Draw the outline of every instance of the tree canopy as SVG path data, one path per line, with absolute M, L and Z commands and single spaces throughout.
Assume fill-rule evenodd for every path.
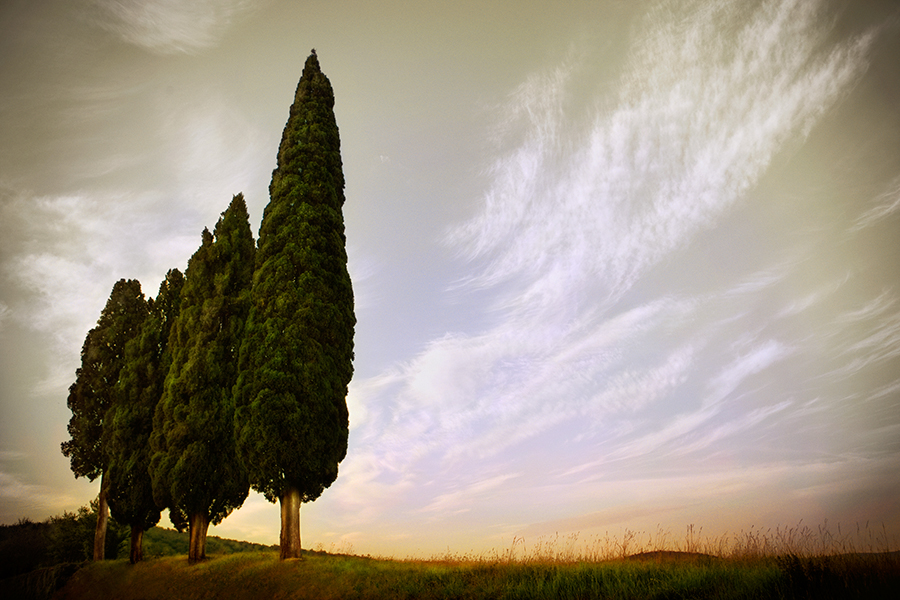
M 109 458 L 108 438 L 104 436 L 108 414 L 116 401 L 116 388 L 125 360 L 125 346 L 137 335 L 149 308 L 138 281 L 121 279 L 115 285 L 96 325 L 87 335 L 81 353 L 82 363 L 76 374 L 76 381 L 70 388 L 68 405 L 73 414 L 67 427 L 72 439 L 62 443 L 61 448 L 64 455 L 70 458 L 71 468 L 76 477 L 84 476 L 91 480 L 101 477 L 94 555 L 94 560 L 103 560 L 105 553 L 105 540 L 108 511 L 106 474 Z
M 282 137 L 270 188 L 270 201 L 265 210 L 260 230 L 248 321 L 241 349 L 235 427 L 238 452 L 248 469 L 251 485 L 270 501 L 282 499 L 282 546 L 285 542 L 284 501 L 288 492 L 301 502 L 313 501 L 337 478 L 338 464 L 346 454 L 349 423 L 346 396 L 353 369 L 353 337 L 355 321 L 352 286 L 347 267 L 343 218 L 344 186 L 338 129 L 334 114 L 334 94 L 314 51 L 306 61 Z
M 62 453 L 70 459 L 71 468 L 76 477 L 84 476 L 93 481 L 104 472 L 107 462 L 103 444 L 104 417 L 115 400 L 115 389 L 124 361 L 126 343 L 137 335 L 148 309 L 139 281 L 120 279 L 115 285 L 95 327 L 88 332 L 81 351 L 81 366 L 76 372 L 76 380 L 69 389 L 68 405 L 73 413 L 67 428 L 72 439 L 61 443 Z
M 181 306 L 169 340 L 172 360 L 154 419 L 151 440 L 153 454 L 150 466 L 154 497 L 159 505 L 169 507 L 172 523 L 181 530 L 188 524 L 192 532 L 191 560 L 203 559 L 206 527 L 219 522 L 244 502 L 249 490 L 246 473 L 234 453 L 234 403 L 232 392 L 237 376 L 238 354 L 247 314 L 255 248 L 244 198 L 239 193 L 219 220 L 213 234 L 204 229 L 201 246 L 189 260 L 181 296 Z
M 138 562 L 142 557 L 141 541 L 143 532 L 156 524 L 160 517 L 160 509 L 154 502 L 149 472 L 150 456 L 150 440 L 154 412 L 163 390 L 163 384 L 171 362 L 167 344 L 172 323 L 177 315 L 184 278 L 179 270 L 171 269 L 161 284 L 156 298 L 148 301 L 149 310 L 136 337 L 129 341 L 125 350 L 125 360 L 116 389 L 116 401 L 106 415 L 106 426 L 103 433 L 108 456 L 108 501 L 113 518 L 132 527 L 131 562 Z
M 105 530 L 107 494 L 116 520 L 132 526 L 132 561 L 140 560 L 141 533 L 158 522 L 161 508 L 168 508 L 171 521 L 180 530 L 190 528 L 190 560 L 203 559 L 208 524 L 217 524 L 245 501 L 250 487 L 282 505 L 282 558 L 299 556 L 299 505 L 317 499 L 335 480 L 348 447 L 349 419 L 346 397 L 353 371 L 354 297 L 348 269 L 343 216 L 344 182 L 333 91 L 314 51 L 306 60 L 284 130 L 256 247 L 250 228 L 247 206 L 242 194 L 236 195 L 211 232 L 204 228 L 200 246 L 190 259 L 185 274 L 170 269 L 155 299 L 146 301 L 136 280 L 117 281 L 97 324 L 85 337 L 81 364 L 69 394 L 71 440 L 61 444 L 76 477 L 101 478 L 95 556 L 102 556 L 101 530 Z

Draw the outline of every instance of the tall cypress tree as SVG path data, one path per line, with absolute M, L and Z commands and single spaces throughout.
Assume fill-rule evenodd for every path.
M 233 433 L 234 403 L 232 392 L 237 377 L 238 353 L 248 310 L 255 249 L 244 195 L 238 194 L 219 220 L 213 234 L 204 229 L 201 246 L 189 260 L 181 296 L 181 307 L 169 340 L 172 362 L 165 384 L 162 398 L 157 406 L 151 443 L 153 454 L 150 467 L 154 497 L 159 505 L 169 507 L 171 520 L 181 530 L 187 525 L 190 531 L 189 561 L 194 562 L 205 558 L 206 533 L 210 523 L 217 524 L 244 502 L 249 490 L 247 475 L 236 457 Z
M 338 464 L 346 455 L 348 432 L 347 386 L 352 376 L 353 340 L 355 321 L 352 286 L 347 269 L 343 216 L 344 190 L 339 134 L 333 110 L 333 90 L 313 51 L 306 61 L 282 138 L 270 187 L 270 201 L 265 210 L 259 236 L 250 313 L 241 352 L 235 430 L 238 452 L 249 472 L 251 485 L 271 502 L 281 501 L 281 558 L 300 558 L 299 503 L 315 500 L 338 476 Z
M 139 281 L 122 279 L 116 283 L 96 325 L 87 335 L 81 351 L 82 364 L 76 373 L 76 380 L 70 388 L 67 403 L 73 414 L 67 428 L 72 439 L 61 444 L 62 453 L 70 459 L 71 468 L 76 478 L 83 476 L 92 481 L 101 478 L 97 524 L 94 547 L 94 560 L 102 560 L 104 556 L 105 538 L 108 515 L 106 474 L 108 463 L 108 449 L 104 443 L 103 433 L 107 423 L 106 416 L 115 403 L 115 391 L 125 360 L 125 345 L 137 335 L 148 309 Z
M 155 299 L 148 300 L 149 311 L 141 326 L 139 334 L 126 345 L 125 360 L 116 389 L 116 402 L 107 414 L 104 441 L 108 451 L 108 500 L 111 514 L 118 522 L 131 526 L 130 562 L 135 563 L 142 559 L 142 533 L 159 522 L 160 509 L 154 501 L 149 471 L 150 457 L 149 439 L 152 429 L 154 412 L 162 394 L 164 382 L 171 360 L 167 344 L 172 323 L 177 315 L 184 278 L 180 271 L 174 269 L 169 271 Z

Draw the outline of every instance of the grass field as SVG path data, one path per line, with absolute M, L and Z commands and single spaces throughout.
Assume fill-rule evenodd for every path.
M 580 542 L 577 536 L 543 538 L 530 545 L 517 537 L 507 550 L 484 556 L 443 556 L 425 560 L 399 560 L 307 551 L 301 561 L 280 561 L 272 550 L 213 556 L 201 564 L 190 566 L 184 556 L 155 558 L 134 566 L 123 560 L 92 563 L 76 572 L 53 598 L 137 600 L 170 599 L 384 599 L 388 598 L 459 599 L 607 598 L 612 599 L 793 599 L 896 598 L 900 585 L 900 555 L 885 548 L 886 541 L 858 530 L 851 536 L 798 527 L 782 530 L 743 533 L 729 539 L 704 540 L 692 527 L 678 544 L 667 543 L 665 533 L 646 538 L 630 532 L 620 539 L 596 538 Z
M 133 566 L 122 560 L 93 563 L 78 571 L 54 597 L 60 599 L 134 600 L 173 599 L 352 599 L 423 598 L 427 599 L 550 598 L 668 599 L 683 598 L 735 599 L 782 598 L 894 598 L 900 586 L 900 562 L 896 556 L 882 555 L 807 558 L 795 557 L 743 560 L 697 557 L 651 556 L 644 560 L 618 560 L 595 563 L 505 563 L 437 561 L 397 561 L 309 552 L 302 561 L 279 561 L 277 553 L 270 551 L 219 556 L 191 567 L 183 557 L 169 557 L 151 560 Z

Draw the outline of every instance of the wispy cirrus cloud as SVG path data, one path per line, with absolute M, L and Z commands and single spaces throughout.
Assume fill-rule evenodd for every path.
M 511 480 L 516 478 L 518 474 L 510 473 L 506 473 L 469 483 L 452 491 L 438 495 L 431 503 L 421 509 L 422 512 L 440 514 L 443 518 L 450 514 L 467 511 L 475 500 L 505 485 Z
M 474 217 L 449 231 L 446 242 L 473 265 L 471 276 L 460 284 L 488 301 L 494 324 L 480 332 L 457 332 L 435 339 L 417 356 L 366 387 L 358 402 L 368 407 L 354 454 L 378 473 L 403 472 L 406 486 L 425 472 L 452 468 L 463 457 L 488 461 L 517 444 L 562 426 L 579 432 L 574 441 L 597 425 L 620 432 L 603 443 L 603 460 L 633 458 L 664 448 L 701 448 L 749 430 L 792 405 L 785 400 L 726 415 L 722 404 L 747 382 L 789 359 L 796 350 L 776 338 L 757 334 L 719 359 L 720 369 L 699 368 L 698 352 L 708 365 L 712 351 L 704 349 L 727 325 L 749 313 L 754 295 L 778 285 L 794 271 L 795 264 L 775 264 L 743 282 L 724 277 L 717 296 L 673 297 L 664 290 L 622 307 L 617 305 L 648 272 L 711 228 L 746 198 L 779 153 L 799 146 L 822 116 L 847 93 L 865 70 L 869 35 L 831 43 L 820 3 L 794 2 L 659 3 L 640 25 L 614 95 L 584 106 L 574 100 L 570 87 L 591 76 L 589 61 L 569 57 L 559 68 L 533 75 L 513 93 L 499 117 L 499 154 L 489 170 L 490 182 Z M 506 482 L 502 473 L 492 472 L 458 486 L 477 490 L 480 481 Z M 431 499 L 443 506 L 457 496 L 435 488 Z M 715 310 L 733 311 L 712 319 Z M 741 309 L 721 308 L 740 301 Z
M 635 41 L 615 106 L 579 116 L 567 112 L 567 84 L 575 69 L 570 65 L 546 75 L 536 75 L 514 95 L 506 118 L 510 138 L 519 144 L 496 160 L 494 181 L 477 216 L 450 234 L 450 243 L 468 255 L 487 262 L 474 281 L 484 286 L 519 277 L 524 280 L 509 303 L 532 309 L 539 303 L 557 311 L 579 297 L 572 289 L 588 288 L 611 300 L 618 298 L 650 267 L 714 222 L 756 183 L 777 152 L 803 138 L 825 111 L 844 95 L 865 70 L 865 55 L 872 36 L 864 36 L 833 48 L 822 48 L 828 29 L 820 27 L 821 6 L 814 2 L 766 2 L 749 14 L 743 3 L 698 4 L 684 11 L 680 4 L 662 3 L 646 18 L 646 32 Z
M 95 23 L 121 37 L 124 41 L 160 54 L 192 53 L 215 45 L 223 35 L 238 19 L 264 4 L 266 0 L 196 0 L 188 3 L 178 0 L 85 0 L 94 8 Z
M 828 334 L 830 343 L 840 358 L 840 364 L 826 375 L 830 378 L 840 380 L 866 371 L 874 366 L 897 359 L 900 355 L 900 302 L 894 292 L 886 290 L 862 306 L 845 312 L 838 316 Z
M 875 199 L 876 205 L 869 209 L 858 218 L 850 228 L 850 233 L 855 233 L 863 229 L 871 226 L 900 211 L 900 177 L 896 178 L 888 185 L 886 190 Z
M 777 340 L 770 339 L 748 350 L 727 366 L 710 381 L 711 394 L 706 403 L 711 404 L 717 403 L 737 389 L 744 380 L 778 362 L 790 354 L 791 350 Z

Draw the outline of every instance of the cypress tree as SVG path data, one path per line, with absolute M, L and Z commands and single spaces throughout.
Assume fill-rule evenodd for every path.
M 81 366 L 76 373 L 76 380 L 70 388 L 67 403 L 72 413 L 68 428 L 71 439 L 61 444 L 62 454 L 70 459 L 71 468 L 76 478 L 83 476 L 92 481 L 100 476 L 101 482 L 98 500 L 98 516 L 93 555 L 94 560 L 103 560 L 108 515 L 106 474 L 108 463 L 108 449 L 104 443 L 103 433 L 107 423 L 106 416 L 115 403 L 115 391 L 125 359 L 125 345 L 136 336 L 148 310 L 139 281 L 122 279 L 116 283 L 95 327 L 88 332 L 81 351 Z
M 169 340 L 172 362 L 155 415 L 151 445 L 153 453 L 150 468 L 154 497 L 160 506 L 168 507 L 173 524 L 181 531 L 187 524 L 190 531 L 189 561 L 194 562 L 205 558 L 206 533 L 210 523 L 217 524 L 243 503 L 250 489 L 246 473 L 236 458 L 233 433 L 234 403 L 232 392 L 237 376 L 238 354 L 248 309 L 255 248 L 243 195 L 238 194 L 218 221 L 213 234 L 204 228 L 201 245 L 189 261 L 181 296 L 181 307 Z
M 313 51 L 306 61 L 282 137 L 270 186 L 270 201 L 265 210 L 260 229 L 252 292 L 252 302 L 240 358 L 235 431 L 238 453 L 248 470 L 252 487 L 272 502 L 281 501 L 281 558 L 300 558 L 299 503 L 315 500 L 337 477 L 339 464 L 346 454 L 349 424 L 346 393 L 352 374 L 354 315 L 352 285 L 347 269 L 343 216 L 344 190 L 339 134 L 333 110 L 333 90 Z
M 139 334 L 126 345 L 125 360 L 116 389 L 116 402 L 108 413 L 104 437 L 109 457 L 107 477 L 108 483 L 108 500 L 111 514 L 118 522 L 131 526 L 130 560 L 132 564 L 142 560 L 142 542 L 143 532 L 155 525 L 160 520 L 160 509 L 154 501 L 149 471 L 150 455 L 149 443 L 155 409 L 162 394 L 164 381 L 172 359 L 167 347 L 171 326 L 180 306 L 180 293 L 185 279 L 179 270 L 172 269 L 161 284 L 156 298 L 148 301 L 149 311 L 141 326 Z

